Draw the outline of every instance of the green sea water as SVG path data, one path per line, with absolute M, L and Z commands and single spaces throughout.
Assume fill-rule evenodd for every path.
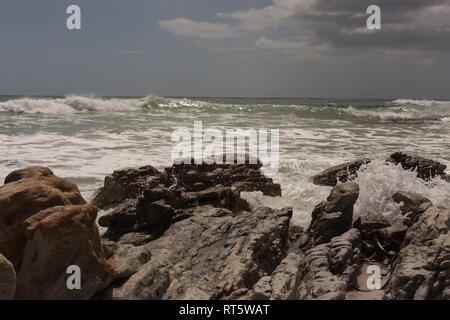
M 171 165 L 171 135 L 175 129 L 184 128 L 193 131 L 194 121 L 201 120 L 204 128 L 227 129 L 280 129 L 280 168 L 274 180 L 282 184 L 283 197 L 279 199 L 270 199 L 257 194 L 246 195 L 254 205 L 269 205 L 273 207 L 294 206 L 294 221 L 306 225 L 313 206 L 328 196 L 329 188 L 316 186 L 310 182 L 310 176 L 330 166 L 361 157 L 366 157 L 376 160 L 361 177 L 362 191 L 358 205 L 361 209 L 370 196 L 380 205 L 374 211 L 396 211 L 388 198 L 391 191 L 396 188 L 421 190 L 437 202 L 450 205 L 450 188 L 437 182 L 431 187 L 417 181 L 397 168 L 386 168 L 383 162 L 388 155 L 396 151 L 418 154 L 450 165 L 450 102 L 426 100 L 376 100 L 223 98 L 166 98 L 160 97 L 124 98 L 107 98 L 80 96 L 61 97 L 0 97 L 0 177 L 4 177 L 13 170 L 29 166 L 40 165 L 49 167 L 58 175 L 78 184 L 84 196 L 89 199 L 103 181 L 104 177 L 117 169 L 147 165 L 163 168 Z

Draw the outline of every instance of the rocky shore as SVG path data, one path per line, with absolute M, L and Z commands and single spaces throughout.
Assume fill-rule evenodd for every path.
M 292 208 L 277 210 L 266 207 L 252 208 L 240 193 L 258 191 L 270 197 L 281 197 L 282 187 L 261 174 L 261 164 L 207 165 L 180 164 L 159 171 L 150 166 L 117 171 L 105 178 L 105 183 L 90 204 L 83 199 L 76 185 L 58 177 L 49 168 L 37 167 L 14 171 L 6 177 L 4 186 L 0 187 L 0 299 L 274 299 L 281 300 L 320 299 L 450 299 L 450 209 L 435 206 L 427 197 L 399 189 L 391 198 L 401 205 L 402 218 L 389 222 L 384 215 L 367 212 L 356 219 L 352 211 L 359 195 L 359 186 L 354 180 L 370 159 L 361 159 L 325 170 L 311 178 L 314 183 L 333 187 L 329 196 L 312 210 L 310 226 L 306 229 L 291 225 Z M 429 180 L 436 177 L 450 182 L 445 165 L 421 157 L 395 153 L 386 160 L 407 170 L 417 172 L 417 179 Z M 67 267 L 77 265 L 81 271 L 81 289 L 69 290 Z M 381 271 L 379 288 L 367 288 L 368 269 L 376 265 Z M 97 223 L 107 231 L 100 236 L 96 220 L 99 210 L 106 210 Z

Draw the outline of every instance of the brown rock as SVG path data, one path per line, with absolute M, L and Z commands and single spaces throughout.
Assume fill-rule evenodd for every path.
M 26 240 L 26 245 L 23 252 L 23 256 L 17 276 L 17 284 L 16 299 L 89 299 L 97 292 L 105 287 L 111 282 L 112 270 L 106 261 L 95 222 L 97 211 L 95 207 L 86 204 L 77 206 L 59 206 L 44 210 L 29 218 L 24 223 L 26 230 L 25 234 Z M 81 290 L 68 290 L 66 282 L 68 277 L 67 268 L 72 265 L 77 265 L 81 270 Z
M 14 171 L 4 180 L 10 183 L 0 188 L 0 251 L 12 262 L 16 269 L 18 268 L 26 241 L 24 221 L 40 211 L 54 206 L 75 205 L 81 205 L 86 203 L 82 197 L 76 185 L 58 177 L 54 176 L 49 168 L 37 167 L 27 169 Z
M 104 241 L 104 244 L 109 244 L 112 250 L 111 255 L 108 259 L 108 263 L 112 266 L 114 270 L 114 274 L 113 281 L 117 281 L 119 280 L 128 278 L 137 272 L 139 268 L 150 260 L 151 254 L 149 250 L 144 246 L 135 246 L 127 244 L 118 244 L 111 242 Z
M 5 179 L 6 185 L 0 188 L 0 250 L 13 264 L 17 274 L 17 282 L 15 296 L 19 299 L 89 299 L 98 291 L 108 285 L 112 276 L 112 270 L 106 262 L 95 221 L 97 213 L 97 208 L 87 204 L 81 195 L 76 185 L 53 175 L 51 169 L 40 167 L 35 167 L 26 169 L 14 171 Z M 68 277 L 67 268 L 73 265 L 80 266 L 82 285 L 81 290 L 69 290 L 66 283 Z
M 14 299 L 15 295 L 16 287 L 16 274 L 13 265 L 0 253 L 0 300 L 10 300 Z

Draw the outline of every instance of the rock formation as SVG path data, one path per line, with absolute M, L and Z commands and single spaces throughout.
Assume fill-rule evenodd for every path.
M 359 186 L 353 182 L 346 182 L 334 187 L 326 201 L 324 201 L 316 206 L 312 213 L 312 221 L 308 230 L 309 238 L 309 245 L 316 245 L 329 242 L 334 237 L 342 234 L 351 228 L 353 220 L 353 207 L 359 195 Z
M 7 184 L 0 188 L 0 252 L 11 261 L 14 266 L 17 277 L 17 283 L 15 297 L 19 299 L 89 299 L 97 292 L 107 286 L 112 276 L 112 269 L 106 262 L 95 221 L 98 210 L 84 201 L 76 185 L 55 176 L 48 168 L 35 167 L 11 173 L 5 180 Z M 72 265 L 77 265 L 81 270 L 81 278 L 82 286 L 81 290 L 69 290 L 66 283 L 68 277 L 67 268 Z
M 432 204 L 430 200 L 424 197 L 419 194 L 408 192 L 400 191 L 394 194 L 393 199 L 396 203 L 402 203 L 401 211 L 403 216 L 405 216 L 404 222 L 407 226 L 411 227 L 418 219 L 419 215 L 424 212 L 432 206 Z
M 14 299 L 15 295 L 16 287 L 16 274 L 13 266 L 11 262 L 5 258 L 1 253 L 0 256 L 0 300 L 10 300 Z
M 227 209 L 204 206 L 195 209 L 190 217 L 171 225 L 160 238 L 138 247 L 152 252 L 148 262 L 142 265 L 134 275 L 110 288 L 102 295 L 103 298 L 124 299 L 222 299 L 232 296 L 237 291 L 249 288 L 262 277 L 272 273 L 287 253 L 288 230 L 292 211 L 288 209 L 278 211 L 262 207 L 250 212 L 235 214 Z
M 399 190 L 392 198 L 399 204 L 402 216 L 388 220 L 382 213 L 364 212 L 354 221 L 353 208 L 359 194 L 359 186 L 351 180 L 358 170 L 355 165 L 346 164 L 338 170 L 334 168 L 319 181 L 335 185 L 327 199 L 316 206 L 312 213 L 312 221 L 308 229 L 291 225 L 292 208 L 277 210 L 266 207 L 253 208 L 239 195 L 243 191 L 260 191 L 269 196 L 281 196 L 281 186 L 261 174 L 261 163 L 252 164 L 181 164 L 159 171 L 149 166 L 118 171 L 105 178 L 105 184 L 92 203 L 109 211 L 99 218 L 99 224 L 108 230 L 100 237 L 96 225 L 97 207 L 85 202 L 75 185 L 56 176 L 47 168 L 37 167 L 16 171 L 8 175 L 0 191 L 0 299 L 267 299 L 288 300 L 309 299 L 450 299 L 450 210 L 432 205 L 431 201 L 419 194 Z M 393 156 L 405 169 L 418 170 L 418 177 L 423 179 L 444 175 L 444 168 L 438 163 L 418 157 Z M 382 286 L 376 290 L 366 290 L 367 267 L 379 266 L 382 272 Z M 68 278 L 67 268 L 73 264 L 81 268 L 82 290 L 68 290 L 66 283 Z M 367 161 L 360 159 L 358 168 Z
M 370 163 L 370 159 L 361 159 L 354 161 L 332 167 L 312 177 L 313 182 L 318 185 L 335 186 L 340 182 L 346 182 L 355 179 L 357 176 L 357 172 L 361 167 L 362 165 Z
M 444 179 L 447 179 L 447 176 L 445 172 L 446 165 L 440 163 L 436 161 L 428 159 L 418 156 L 413 156 L 405 154 L 400 152 L 396 152 L 390 156 L 386 161 L 391 162 L 397 165 L 400 164 L 403 169 L 411 171 L 417 171 L 417 177 L 426 180 L 439 176 Z
M 108 252 L 109 262 L 118 271 L 114 277 L 114 284 L 101 294 L 99 298 L 126 299 L 212 299 L 239 297 L 262 277 L 272 272 L 287 254 L 291 209 L 275 210 L 262 207 L 251 211 L 247 202 L 240 198 L 240 191 L 260 191 L 267 195 L 281 196 L 281 188 L 270 179 L 263 176 L 260 171 L 262 164 L 229 165 L 197 165 L 185 164 L 175 165 L 160 172 L 149 167 L 116 171 L 112 176 L 105 179 L 105 185 L 93 202 L 104 207 L 116 203 L 116 198 L 123 201 L 113 211 L 99 219 L 99 224 L 108 228 L 102 240 Z
M 403 246 L 395 262 L 395 267 L 393 271 L 392 278 L 387 287 L 386 299 L 416 299 L 420 300 L 431 299 L 441 299 L 450 300 L 450 211 L 447 209 L 431 207 L 419 217 L 417 222 L 408 230 Z

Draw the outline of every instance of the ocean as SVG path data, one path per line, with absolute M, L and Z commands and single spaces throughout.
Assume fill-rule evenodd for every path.
M 359 174 L 360 196 L 355 206 L 355 216 L 369 212 L 380 212 L 392 219 L 398 218 L 399 208 L 391 199 L 393 193 L 400 190 L 418 192 L 428 197 L 436 205 L 450 206 L 450 184 L 438 179 L 427 182 L 417 179 L 415 174 L 385 163 L 385 159 L 394 152 L 400 151 L 419 155 L 439 161 L 450 167 L 450 101 L 408 100 L 268 99 L 233 98 L 167 98 L 151 96 L 140 98 L 104 98 L 85 96 L 48 97 L 17 97 L 5 96 L 0 98 L 0 180 L 13 170 L 35 165 L 48 166 L 57 175 L 77 184 L 88 201 L 102 184 L 105 176 L 118 169 L 148 165 L 161 169 L 171 165 L 171 135 L 178 127 L 193 130 L 194 121 L 201 120 L 204 128 L 227 129 L 280 129 L 280 167 L 273 180 L 282 185 L 283 196 L 279 198 L 265 197 L 258 193 L 247 193 L 243 196 L 254 206 L 265 205 L 275 208 L 290 206 L 294 208 L 293 224 L 308 226 L 312 209 L 329 195 L 330 187 L 316 186 L 310 180 L 311 176 L 331 166 L 363 157 L 374 160 Z

